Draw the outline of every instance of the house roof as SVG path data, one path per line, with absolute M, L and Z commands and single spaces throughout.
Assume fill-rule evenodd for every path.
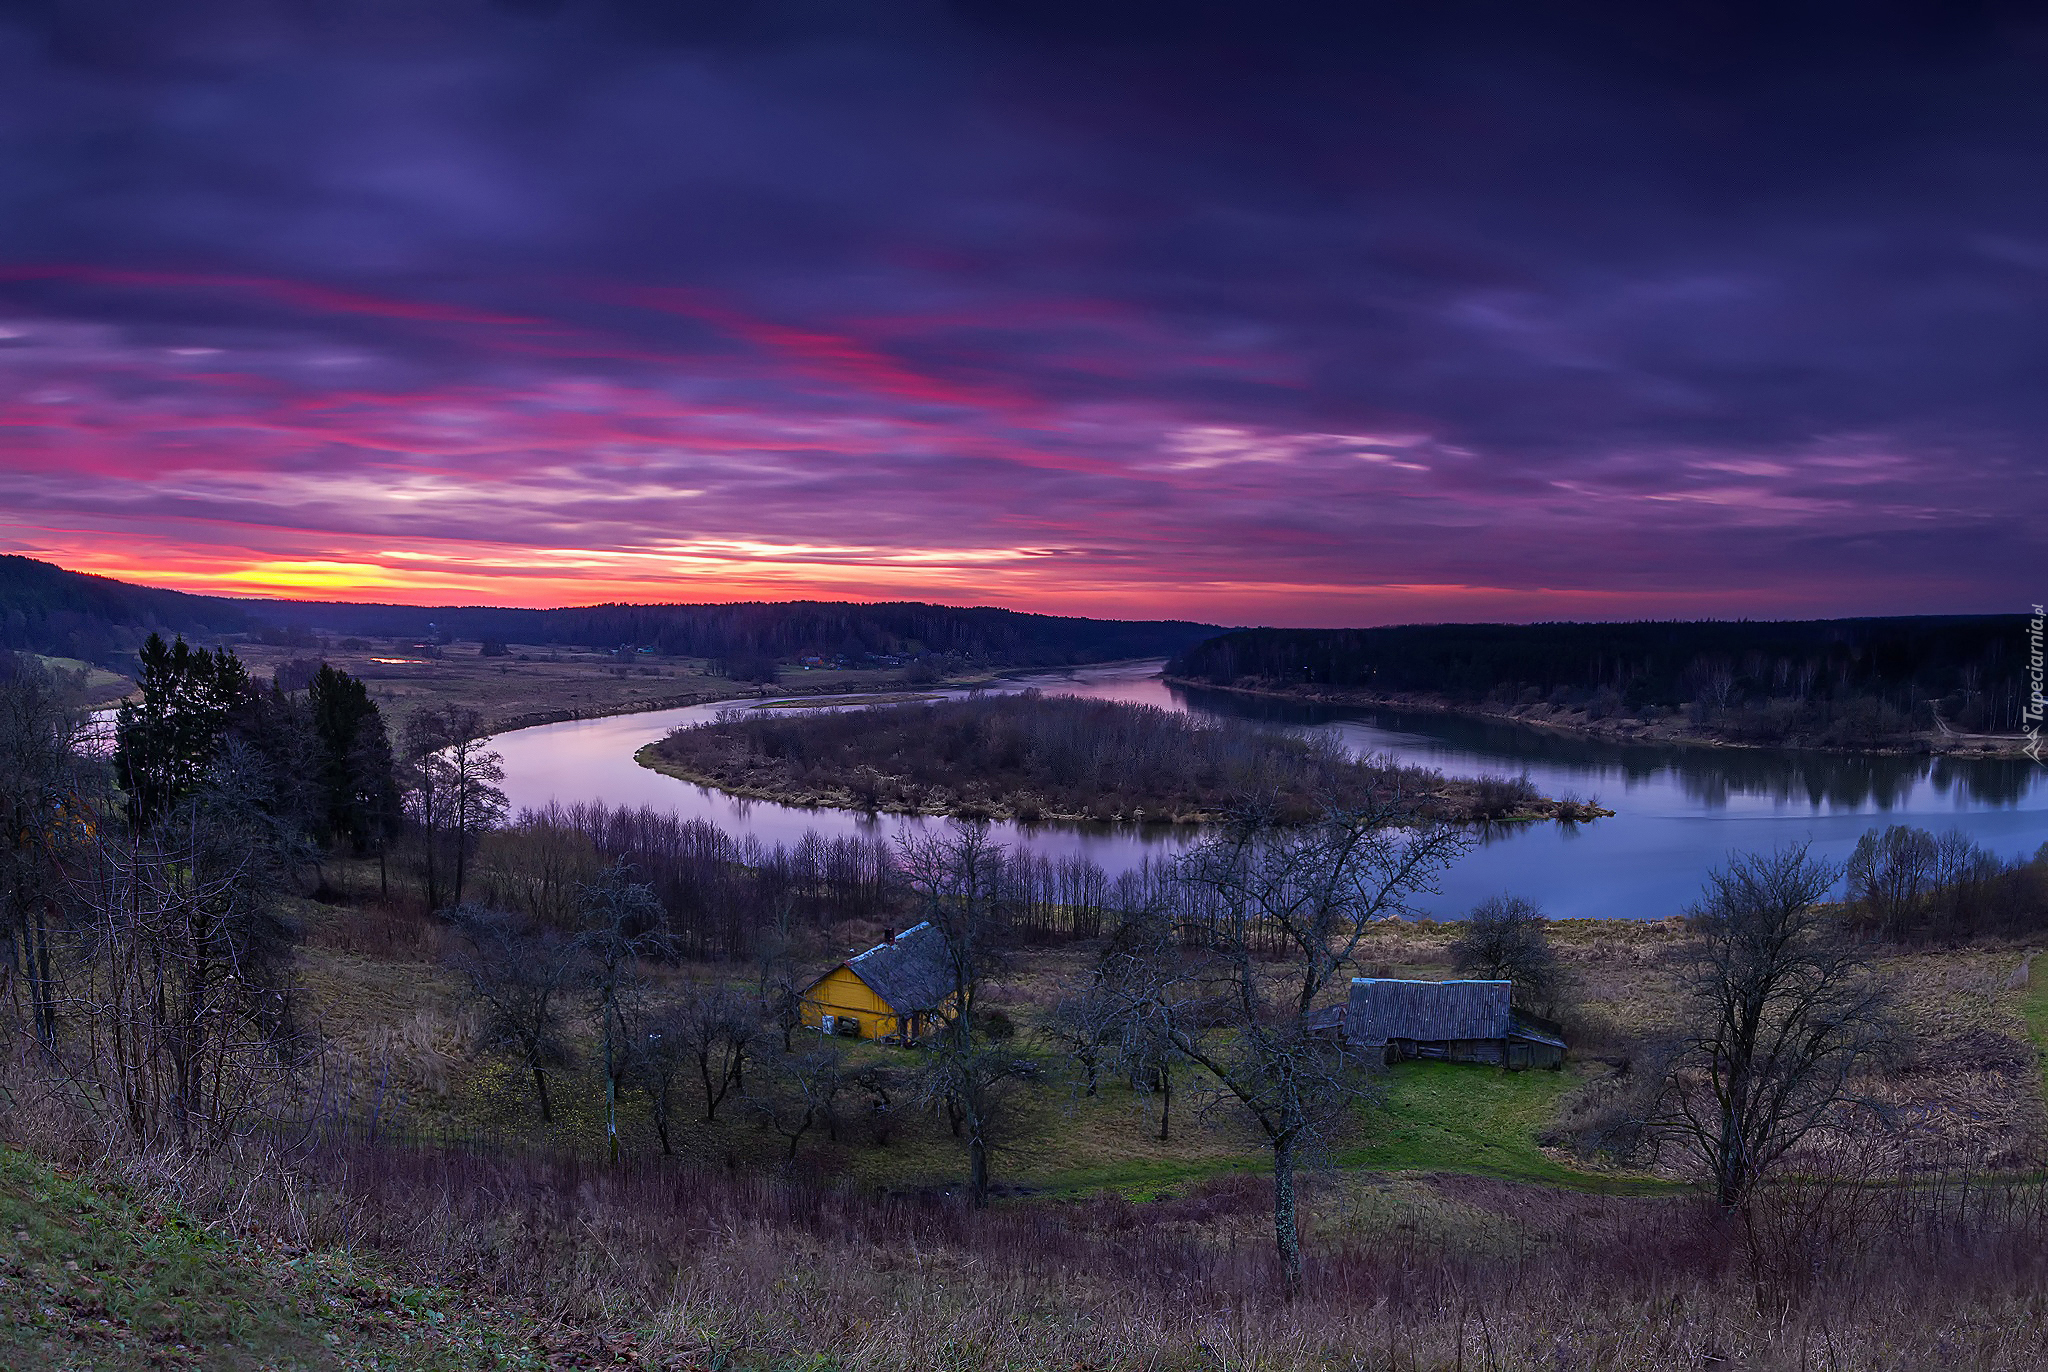
M 928 921 L 847 960 L 844 965 L 900 1015 L 929 1012 L 942 1004 L 956 989 L 951 955 L 941 932 Z
M 1514 1031 L 1510 982 L 1505 980 L 1461 980 L 1434 982 L 1381 978 L 1353 978 L 1345 1021 L 1348 1039 L 1358 1043 L 1382 1043 L 1392 1039 L 1427 1041 L 1506 1038 Z

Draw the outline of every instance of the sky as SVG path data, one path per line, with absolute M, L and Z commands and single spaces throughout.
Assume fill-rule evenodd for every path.
M 2035 9 L 1989 5 L 1227 3 L 482 0 L 0 0 L 0 549 L 151 584 L 227 594 L 531 605 L 759 598 L 918 599 L 1077 614 L 1296 625 L 2015 611 L 2048 594 L 2048 26 Z

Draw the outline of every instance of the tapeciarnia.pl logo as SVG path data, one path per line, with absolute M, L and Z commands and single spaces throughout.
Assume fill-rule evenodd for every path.
M 2029 627 L 2029 655 L 2027 671 L 2030 698 L 2022 716 L 2027 741 L 2023 752 L 2038 763 L 2043 761 L 2041 753 L 2042 744 L 2041 727 L 2048 698 L 2044 700 L 2044 606 L 2035 603 Z

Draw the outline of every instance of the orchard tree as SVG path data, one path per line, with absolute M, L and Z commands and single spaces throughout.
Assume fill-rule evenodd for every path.
M 577 964 L 575 947 L 551 931 L 530 928 L 513 914 L 467 906 L 450 911 L 450 920 L 463 936 L 465 946 L 453 961 L 467 983 L 465 999 L 481 1013 L 485 1043 L 507 1053 L 531 1075 L 542 1123 L 551 1123 L 554 1117 L 547 1075 L 573 1060 L 563 1021 L 566 1004 L 574 989 Z
M 1859 949 L 1820 907 L 1841 873 L 1800 846 L 1738 857 L 1710 875 L 1704 897 L 1690 914 L 1696 936 L 1682 972 L 1683 1021 L 1660 1075 L 1662 1090 L 1652 1121 L 1688 1144 L 1711 1177 L 1719 1204 L 1733 1210 L 1801 1141 L 1845 1110 L 1871 1106 L 1856 1093 L 1857 1078 L 1880 1063 L 1896 1042 L 1888 998 Z
M 1201 1070 L 1259 1133 L 1274 1159 L 1275 1236 L 1286 1294 L 1298 1295 L 1303 1283 L 1295 1173 L 1302 1151 L 1337 1126 L 1366 1087 L 1350 1055 L 1309 1035 L 1303 1022 L 1317 1001 L 1352 965 L 1366 930 L 1375 921 L 1412 912 L 1412 897 L 1435 888 L 1438 877 L 1472 842 L 1460 829 L 1422 820 L 1396 785 L 1386 784 L 1307 826 L 1280 825 L 1262 810 L 1249 810 L 1178 863 L 1179 899 L 1138 913 L 1115 983 L 1123 988 L 1129 1020 Z
M 1471 911 L 1450 950 L 1454 968 L 1460 975 L 1512 981 L 1515 998 L 1538 1010 L 1551 1010 L 1563 988 L 1563 973 L 1549 938 L 1548 922 L 1534 903 L 1518 896 L 1498 895 L 1483 901 Z

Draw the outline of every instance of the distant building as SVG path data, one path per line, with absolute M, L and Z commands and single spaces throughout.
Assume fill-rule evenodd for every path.
M 940 931 L 927 922 L 916 926 L 840 963 L 805 990 L 802 1005 L 803 1024 L 830 1034 L 914 1042 L 936 1025 L 955 997 L 952 956 Z
M 1382 1057 L 1388 1063 L 1410 1058 L 1493 1064 L 1512 1068 L 1559 1068 L 1567 1047 L 1557 1023 L 1512 1007 L 1512 983 L 1504 980 L 1456 980 L 1443 982 L 1363 977 L 1351 980 L 1349 1001 L 1311 1016 L 1311 1030 L 1337 1031 L 1354 1050 Z

